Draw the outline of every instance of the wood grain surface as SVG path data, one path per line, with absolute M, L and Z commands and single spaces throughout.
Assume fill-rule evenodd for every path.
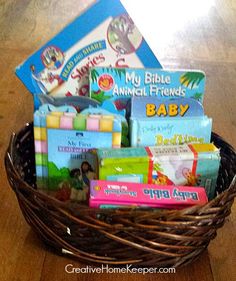
M 18 130 L 27 122 L 32 120 L 33 108 L 32 97 L 14 74 L 14 68 L 47 41 L 84 9 L 94 1 L 90 0 L 4 0 L 0 0 L 0 153 L 1 157 L 0 170 L 0 280 L 4 281 L 21 280 L 37 281 L 72 280 L 137 280 L 175 280 L 181 281 L 194 280 L 215 281 L 236 280 L 236 206 L 233 204 L 232 213 L 206 252 L 195 262 L 188 266 L 176 270 L 176 274 L 150 274 L 146 275 L 138 274 L 69 274 L 65 272 L 65 264 L 72 264 L 76 267 L 82 267 L 87 266 L 64 256 L 58 256 L 45 246 L 31 230 L 25 221 L 21 213 L 16 199 L 7 181 L 4 166 L 3 158 L 11 133 Z M 207 76 L 206 96 L 204 102 L 206 114 L 213 118 L 213 129 L 236 148 L 236 78 L 236 0 L 222 0 L 188 1 L 184 0 L 174 1 L 150 0 L 140 1 L 141 10 L 136 10 L 135 1 L 123 0 L 132 15 L 164 67 L 169 68 L 199 68 L 205 71 Z M 153 16 L 154 10 L 157 17 Z

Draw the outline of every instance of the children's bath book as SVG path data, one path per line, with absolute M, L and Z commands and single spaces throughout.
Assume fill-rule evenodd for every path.
M 89 94 L 88 72 L 90 67 L 101 66 L 128 67 L 162 67 L 123 6 L 119 0 L 101 0 L 98 1 L 72 22 L 53 38 L 16 68 L 16 74 L 35 97 L 35 109 L 39 106 L 37 94 L 45 94 L 56 97 L 61 96 L 69 96 L 73 95 L 86 96 Z

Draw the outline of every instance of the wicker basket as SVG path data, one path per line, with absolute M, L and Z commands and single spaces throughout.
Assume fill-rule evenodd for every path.
M 217 185 L 218 196 L 207 204 L 203 206 L 196 206 L 180 210 L 163 210 L 151 209 L 147 210 L 137 209 L 93 209 L 78 203 L 62 203 L 36 190 L 35 181 L 33 131 L 33 124 L 28 124 L 17 134 L 13 134 L 5 158 L 5 164 L 9 182 L 16 195 L 23 214 L 26 220 L 42 240 L 59 252 L 69 254 L 87 263 L 101 263 L 119 265 L 130 263 L 142 266 L 154 266 L 158 267 L 169 266 L 176 267 L 190 262 L 198 256 L 208 245 L 211 239 L 215 238 L 217 229 L 223 225 L 226 217 L 230 214 L 231 207 L 236 193 L 236 182 L 234 177 L 236 173 L 236 154 L 233 148 L 220 137 L 213 133 L 212 140 L 216 146 L 221 148 L 221 165 Z

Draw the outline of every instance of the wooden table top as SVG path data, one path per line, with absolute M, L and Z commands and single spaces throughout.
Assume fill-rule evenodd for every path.
M 204 102 L 206 114 L 213 118 L 213 130 L 222 136 L 236 148 L 236 94 L 236 2 L 231 0 L 188 1 L 184 0 L 175 1 L 147 0 L 139 3 L 140 11 L 134 5 L 134 1 L 124 0 L 132 17 L 137 18 L 137 24 L 140 28 L 164 67 L 169 68 L 190 68 L 201 69 L 206 72 L 207 79 L 206 94 Z M 56 0 L 45 1 L 37 0 L 7 0 L 0 2 L 0 127 L 2 132 L 0 136 L 0 153 L 2 160 L 12 131 L 18 130 L 27 122 L 32 120 L 33 108 L 32 97 L 23 85 L 14 74 L 14 68 L 55 34 L 93 1 L 91 0 L 70 1 Z M 105 274 L 101 276 L 97 274 L 66 274 L 65 265 L 71 263 L 76 267 L 82 267 L 86 265 L 56 255 L 47 248 L 30 229 L 23 217 L 14 194 L 10 188 L 6 177 L 3 160 L 0 167 L 0 259 L 0 279 L 5 281 L 18 280 L 42 281 L 47 280 L 96 280 L 112 278 L 114 280 L 155 280 L 156 274 L 143 275 L 139 274 Z M 234 203 L 231 216 L 227 220 L 223 228 L 218 231 L 218 235 L 211 243 L 208 249 L 197 261 L 192 264 L 176 270 L 176 274 L 158 274 L 158 280 L 198 280 L 213 281 L 236 280 L 236 222 L 236 206 Z

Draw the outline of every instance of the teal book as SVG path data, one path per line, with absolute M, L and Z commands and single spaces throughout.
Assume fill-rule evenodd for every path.
M 212 126 L 212 119 L 205 116 L 200 116 L 196 117 L 174 118 L 161 119 L 156 120 L 145 118 L 140 118 L 130 117 L 130 134 L 131 146 L 135 147 L 148 146 L 171 145 L 177 145 L 187 143 L 209 143 L 210 141 Z
M 115 108 L 119 111 L 126 110 L 130 101 L 131 97 L 150 97 L 163 99 L 184 98 L 190 98 L 197 101 L 199 101 L 202 105 L 204 96 L 206 78 L 205 73 L 199 70 L 166 70 L 158 68 L 119 68 L 95 67 L 90 69 L 90 97 L 105 105 L 108 100 L 113 103 Z

